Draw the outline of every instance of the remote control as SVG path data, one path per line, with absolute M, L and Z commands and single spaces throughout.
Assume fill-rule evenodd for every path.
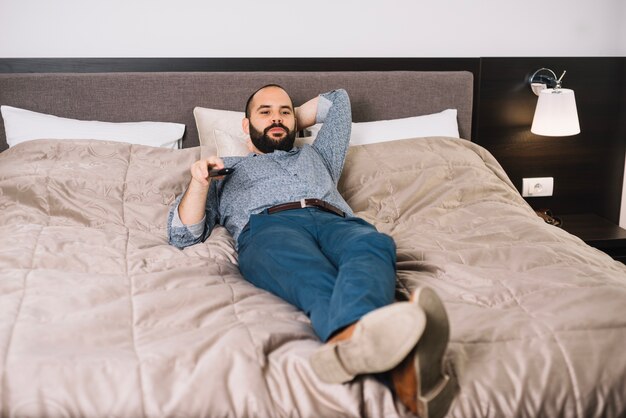
M 222 169 L 213 169 L 209 171 L 209 177 L 214 177 L 219 176 L 228 175 L 234 172 L 234 168 L 224 168 Z

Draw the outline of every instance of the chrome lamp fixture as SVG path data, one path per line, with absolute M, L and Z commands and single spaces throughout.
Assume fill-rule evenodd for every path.
M 561 88 L 561 81 L 566 71 L 557 79 L 556 74 L 551 70 L 547 68 L 541 68 L 533 73 L 530 77 L 529 81 L 533 92 L 539 96 L 532 123 L 531 132 L 538 135 L 547 136 L 568 136 L 580 133 L 580 129 L 575 99 L 574 90 Z

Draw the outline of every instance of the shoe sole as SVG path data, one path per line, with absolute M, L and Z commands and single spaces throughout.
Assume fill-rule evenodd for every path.
M 443 370 L 443 361 L 449 339 L 449 322 L 444 306 L 437 294 L 431 288 L 420 288 L 412 295 L 411 302 L 423 309 L 426 315 L 426 324 L 424 332 L 415 349 L 413 366 L 419 383 L 417 397 L 418 410 L 421 418 L 437 418 L 445 416 L 455 396 L 457 388 L 457 382 L 453 375 L 446 374 Z
M 344 383 L 353 379 L 356 375 L 385 372 L 391 369 L 401 362 L 413 349 L 422 335 L 426 325 L 426 317 L 423 311 L 416 305 L 408 302 L 399 302 L 375 310 L 367 314 L 360 319 L 351 338 L 347 340 L 325 344 L 312 355 L 310 363 L 317 376 L 326 383 Z

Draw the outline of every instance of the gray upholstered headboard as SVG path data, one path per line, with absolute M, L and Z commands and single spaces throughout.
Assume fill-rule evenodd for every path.
M 195 106 L 242 111 L 248 97 L 256 88 L 269 83 L 279 83 L 289 92 L 296 106 L 320 93 L 338 88 L 345 88 L 350 95 L 354 122 L 360 122 L 422 115 L 453 108 L 457 108 L 460 136 L 471 140 L 473 85 L 473 73 L 462 71 L 359 71 L 355 72 L 191 72 L 107 73 L 39 73 L 0 74 L 0 104 L 13 106 L 69 118 L 118 122 L 125 121 L 166 121 L 184 123 L 186 127 L 183 147 L 198 146 L 198 136 L 192 111 Z M 7 148 L 3 121 L 0 123 L 0 151 Z

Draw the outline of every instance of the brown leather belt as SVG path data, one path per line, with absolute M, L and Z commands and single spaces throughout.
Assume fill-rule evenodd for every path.
M 337 215 L 345 218 L 345 213 L 339 209 L 328 203 L 320 199 L 309 198 L 311 199 L 301 199 L 300 201 L 281 204 L 271 207 L 267 209 L 267 213 L 271 214 L 287 210 L 299 209 L 302 208 L 315 207 Z

